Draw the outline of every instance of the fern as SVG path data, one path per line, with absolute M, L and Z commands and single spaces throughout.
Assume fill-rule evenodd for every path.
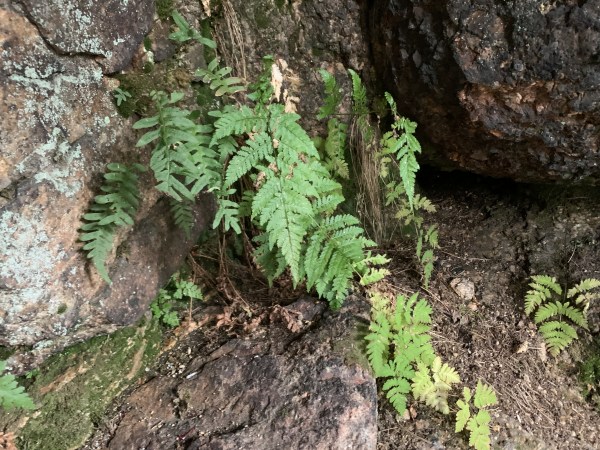
M 457 433 L 462 431 L 466 428 L 469 432 L 469 446 L 473 447 L 477 450 L 489 450 L 491 442 L 489 425 L 491 421 L 491 417 L 486 408 L 498 403 L 495 392 L 490 386 L 478 381 L 474 396 L 473 398 L 469 388 L 465 387 L 463 391 L 463 399 L 459 399 L 457 402 L 458 411 L 456 415 L 456 423 L 455 430 Z M 475 408 L 477 408 L 477 414 L 472 415 L 470 406 L 472 401 Z
M 453 384 L 460 383 L 460 378 L 455 369 L 442 362 L 440 357 L 436 357 L 430 367 L 422 363 L 418 364 L 418 369 L 412 381 L 412 392 L 416 399 L 423 401 L 426 405 L 430 406 L 444 414 L 449 414 L 448 396 Z
M 554 277 L 539 275 L 530 277 L 534 281 L 529 285 L 532 289 L 528 291 L 525 300 L 525 312 L 527 315 L 531 315 L 533 311 L 543 303 L 551 299 L 553 295 L 552 291 L 558 295 L 562 295 L 562 289 Z
M 324 164 L 328 171 L 334 176 L 347 180 L 350 178 L 348 165 L 345 159 L 345 152 L 347 136 L 347 130 L 348 126 L 335 118 L 328 120 L 328 134 L 324 144 Z
M 323 106 L 318 110 L 317 119 L 321 120 L 337 113 L 340 104 L 342 99 L 342 92 L 334 76 L 326 70 L 320 68 L 319 73 L 324 83 L 325 89 L 325 97 Z M 366 91 L 365 93 L 365 101 L 366 99 Z
M 415 294 L 408 298 L 401 295 L 396 296 L 394 308 L 381 294 L 372 293 L 371 299 L 373 304 L 370 332 L 366 337 L 367 343 L 367 355 L 376 378 L 386 378 L 383 388 L 388 398 L 399 414 L 403 414 L 406 408 L 408 394 L 412 392 L 415 397 L 423 399 L 443 411 L 447 409 L 447 395 L 452 384 L 457 382 L 458 374 L 435 356 L 430 337 L 431 308 L 425 300 L 421 299 Z M 434 379 L 428 380 L 430 367 L 433 373 Z
M 359 75 L 353 70 L 349 69 L 348 71 L 351 77 L 352 85 L 352 93 L 353 109 L 353 113 L 358 116 L 365 116 L 369 114 L 367 91 Z
M 179 12 L 173 10 L 172 17 L 178 29 L 178 30 L 170 34 L 169 38 L 179 43 L 184 43 L 191 39 L 195 40 L 201 44 L 213 49 L 216 49 L 216 43 L 212 40 L 204 37 L 196 30 L 191 27 Z
M 110 163 L 107 167 L 107 171 L 104 175 L 105 183 L 101 188 L 104 194 L 96 196 L 89 212 L 82 217 L 87 222 L 81 226 L 80 240 L 84 243 L 83 250 L 87 252 L 87 258 L 91 260 L 101 277 L 109 283 L 111 282 L 105 264 L 107 258 L 112 248 L 115 233 L 119 227 L 130 226 L 134 223 L 133 217 L 139 205 L 139 193 L 137 185 L 138 179 L 134 171 L 145 171 L 144 167 L 136 163 L 130 167 L 122 164 Z
M 16 408 L 31 409 L 35 409 L 35 406 L 30 396 L 25 392 L 24 388 L 18 385 L 14 375 L 10 374 L 6 374 L 2 375 L 6 368 L 6 361 L 0 361 L 0 408 L 7 410 Z
M 150 162 L 150 166 L 158 183 L 155 188 L 178 201 L 194 201 L 196 195 L 203 190 L 216 190 L 220 185 L 220 170 L 216 154 L 209 146 L 209 137 L 212 127 L 198 125 L 191 120 L 189 111 L 173 106 L 182 99 L 183 94 L 175 93 L 168 96 L 162 92 L 154 92 L 152 96 L 159 113 L 153 117 L 142 119 L 134 124 L 135 129 L 158 127 L 144 134 L 136 145 L 142 147 L 152 142 L 156 141 Z
M 600 280 L 592 279 L 586 279 L 567 291 L 566 297 L 567 301 L 561 301 L 563 290 L 554 277 L 537 275 L 532 277 L 532 281 L 529 285 L 531 289 L 527 293 L 525 299 L 525 314 L 532 315 L 535 311 L 534 320 L 551 354 L 555 357 L 578 337 L 576 326 L 588 330 L 587 311 L 590 301 L 599 297 L 598 292 L 589 292 L 600 287 Z
M 170 209 L 174 219 L 176 225 L 184 231 L 188 239 L 190 238 L 192 229 L 194 224 L 193 203 L 187 201 L 179 202 L 172 199 L 170 201 Z
M 204 83 L 208 84 L 209 88 L 214 91 L 215 96 L 220 97 L 225 95 L 229 96 L 242 91 L 246 89 L 241 78 L 230 76 L 233 68 L 227 67 L 219 67 L 219 61 L 216 57 L 208 65 L 205 69 L 201 68 L 197 69 L 195 75 L 201 78 Z

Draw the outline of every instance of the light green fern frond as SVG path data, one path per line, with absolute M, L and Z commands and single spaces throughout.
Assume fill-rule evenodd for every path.
M 489 450 L 491 443 L 489 424 L 491 420 L 491 417 L 488 411 L 484 410 L 480 410 L 477 414 L 468 421 L 467 428 L 470 432 L 469 445 L 477 450 Z
M 556 280 L 556 278 L 542 275 L 531 276 L 533 282 L 529 284 L 532 289 L 527 292 L 525 299 L 525 312 L 529 315 L 538 307 L 545 302 L 550 300 L 553 296 L 552 291 L 558 295 L 562 295 L 562 289 Z
M 573 342 L 578 336 L 574 327 L 567 323 L 562 321 L 549 321 L 551 322 L 546 322 L 542 325 L 538 329 L 544 340 L 552 356 L 556 356 Z
M 0 361 L 0 409 L 10 410 L 16 408 L 31 409 L 35 409 L 35 406 L 30 396 L 25 391 L 23 387 L 18 385 L 14 375 L 10 374 L 6 374 L 2 375 L 6 368 L 6 361 Z
M 455 432 L 457 433 L 463 431 L 471 415 L 470 406 L 470 402 L 472 397 L 470 389 L 468 387 L 464 387 L 463 392 L 463 399 L 459 399 L 457 402 L 457 406 L 459 409 L 456 415 L 456 419 Z
M 112 163 L 107 165 L 107 171 L 104 175 L 105 183 L 101 188 L 104 194 L 96 196 L 90 210 L 83 217 L 86 223 L 80 227 L 80 241 L 84 242 L 83 250 L 87 252 L 87 258 L 91 260 L 101 277 L 110 284 L 110 279 L 105 264 L 107 258 L 112 248 L 114 236 L 118 227 L 131 226 L 134 222 L 134 216 L 139 204 L 138 178 L 134 171 L 145 171 L 144 167 L 136 163 L 130 167 L 122 164 Z
M 600 280 L 596 279 L 586 279 L 567 291 L 567 298 L 574 299 L 575 303 L 581 307 L 586 313 L 591 301 L 600 299 L 600 292 L 596 290 L 595 292 L 589 292 L 600 287 Z
M 465 387 L 463 391 L 463 399 L 459 399 L 457 402 L 458 411 L 456 415 L 456 422 L 455 431 L 459 432 L 465 429 L 469 430 L 469 446 L 473 447 L 477 450 L 489 450 L 491 442 L 489 425 L 491 420 L 490 412 L 485 408 L 497 404 L 497 397 L 492 387 L 483 383 L 479 380 L 473 398 L 469 388 Z M 470 403 L 472 399 L 478 414 L 471 415 Z
M 325 89 L 325 94 L 324 105 L 318 110 L 317 119 L 321 120 L 329 116 L 336 114 L 342 99 L 342 92 L 334 76 L 326 70 L 320 68 L 319 73 L 324 83 Z
M 453 384 L 460 383 L 460 378 L 456 370 L 447 364 L 442 362 L 440 357 L 436 357 L 433 362 L 430 369 L 425 363 L 419 363 L 417 371 L 412 381 L 412 390 L 414 397 L 424 402 L 429 406 L 445 414 L 449 414 L 448 396 Z
M 208 64 L 207 68 L 199 68 L 196 72 L 196 76 L 201 78 L 204 83 L 208 84 L 210 89 L 213 90 L 216 97 L 220 97 L 224 95 L 230 96 L 238 92 L 245 90 L 244 82 L 241 78 L 230 76 L 232 69 L 231 67 L 219 67 L 219 61 L 216 57 Z
M 261 163 L 267 165 L 274 162 L 272 139 L 266 132 L 262 131 L 254 135 L 246 141 L 246 146 L 241 147 L 235 155 L 230 161 L 226 171 L 225 180 L 225 187 L 228 187 L 245 175 Z
M 495 392 L 492 387 L 484 383 L 479 380 L 475 391 L 474 398 L 474 405 L 479 409 L 494 405 L 498 403 L 497 397 Z

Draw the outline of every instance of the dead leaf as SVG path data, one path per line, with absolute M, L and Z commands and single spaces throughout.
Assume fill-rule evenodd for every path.
M 11 432 L 7 433 L 0 432 L 0 450 L 17 450 L 17 448 L 15 442 L 15 437 L 14 433 Z

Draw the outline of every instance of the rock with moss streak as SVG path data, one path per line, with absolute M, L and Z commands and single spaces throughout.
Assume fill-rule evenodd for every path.
M 19 371 L 25 370 L 66 345 L 133 323 L 144 313 L 157 291 L 180 264 L 192 243 L 170 223 L 167 205 L 151 190 L 152 180 L 148 177 L 143 180 L 142 202 L 136 227 L 119 235 L 108 262 L 114 283 L 109 287 L 89 265 L 80 250 L 78 234 L 82 216 L 96 194 L 107 162 L 148 161 L 148 152 L 134 148 L 137 137 L 131 129 L 132 121 L 118 115 L 112 97 L 115 81 L 104 74 L 123 66 L 138 49 L 141 38 L 148 30 L 148 17 L 153 17 L 153 1 L 123 1 L 107 15 L 105 2 L 85 2 L 86 14 L 58 14 L 54 9 L 74 2 L 13 2 L 0 0 L 0 149 L 0 335 L 0 346 L 29 346 L 33 351 L 11 358 L 11 365 Z M 90 26 L 86 30 L 102 37 L 102 51 L 84 47 L 77 48 L 66 45 L 69 26 L 73 28 L 73 38 L 83 31 L 73 22 L 77 17 Z M 207 224 L 211 201 L 206 197 L 199 208 L 194 235 Z M 119 24 L 136 14 L 146 19 L 128 21 L 132 40 L 126 39 Z M 113 39 L 107 17 L 114 19 L 114 32 L 121 37 Z M 97 24 L 102 30 L 92 31 L 91 24 Z M 64 39 L 57 38 L 63 29 Z
M 325 304 L 309 298 L 302 299 L 285 308 L 277 308 L 271 313 L 268 331 L 259 327 L 252 335 L 229 341 L 212 351 L 202 351 L 183 368 L 179 375 L 159 375 L 134 391 L 109 421 L 119 422 L 114 430 L 100 430 L 84 449 L 103 448 L 114 450 L 143 448 L 152 449 L 265 449 L 375 449 L 377 442 L 377 388 L 364 354 L 364 327 L 369 317 L 369 303 L 352 296 L 339 312 L 328 311 Z M 194 333 L 206 333 L 199 329 Z

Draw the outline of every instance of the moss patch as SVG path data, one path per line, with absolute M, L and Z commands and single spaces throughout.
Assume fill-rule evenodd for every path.
M 82 445 L 100 421 L 107 407 L 115 397 L 136 380 L 150 361 L 154 359 L 159 351 L 162 332 L 154 320 L 136 327 L 128 327 L 108 336 L 96 337 L 84 343 L 78 344 L 53 357 L 43 366 L 27 390 L 40 408 L 28 417 L 7 417 L 0 421 L 0 426 L 8 418 L 8 423 L 27 422 L 18 433 L 19 449 L 59 450 L 76 448 Z
M 156 0 L 156 12 L 159 18 L 163 21 L 169 20 L 174 8 L 173 4 L 173 0 Z

